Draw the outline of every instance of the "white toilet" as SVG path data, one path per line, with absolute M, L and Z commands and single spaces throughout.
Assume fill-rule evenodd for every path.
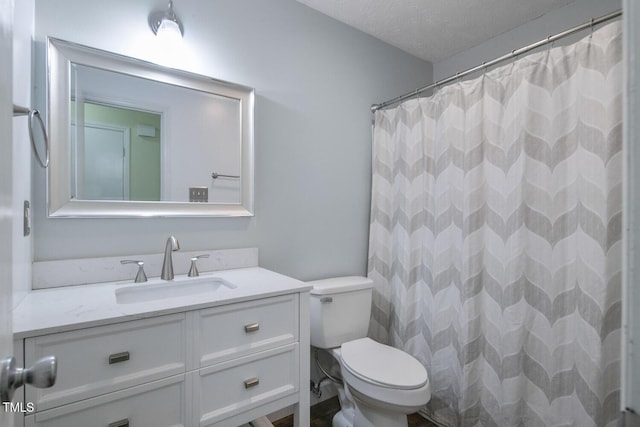
M 328 350 L 339 363 L 345 386 L 338 389 L 341 411 L 333 418 L 333 427 L 407 427 L 407 414 L 416 412 L 428 402 L 431 396 L 427 372 L 420 362 L 410 355 L 398 349 L 378 343 L 366 337 L 368 331 L 371 308 L 373 283 L 369 278 L 352 276 L 313 281 L 312 285 L 310 306 L 311 318 L 311 346 Z

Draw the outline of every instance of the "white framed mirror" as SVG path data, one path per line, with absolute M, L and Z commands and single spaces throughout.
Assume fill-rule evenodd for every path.
M 51 159 L 47 177 L 47 208 L 49 217 L 100 217 L 253 216 L 253 123 L 254 89 L 49 37 L 47 41 L 47 115 L 51 153 Z

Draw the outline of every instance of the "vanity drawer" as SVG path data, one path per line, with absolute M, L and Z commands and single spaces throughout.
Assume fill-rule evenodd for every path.
M 192 387 L 185 382 L 185 374 L 175 376 L 130 388 L 106 395 L 89 399 L 30 415 L 25 417 L 25 427 L 170 427 L 189 427 L 193 424 L 186 418 L 192 415 L 187 409 L 188 395 Z
M 227 306 L 201 310 L 197 314 L 196 324 L 198 325 L 199 338 L 195 355 L 199 358 L 194 365 L 202 367 L 208 366 L 252 353 L 265 350 L 298 341 L 298 294 L 289 295 L 267 298 L 243 303 L 231 304 Z
M 225 419 L 292 394 L 298 392 L 298 379 L 299 343 L 295 343 L 244 357 L 238 360 L 222 363 L 195 371 L 194 386 L 194 397 L 195 411 L 200 427 L 209 426 L 215 423 L 226 426 Z
M 25 366 L 31 366 L 38 358 L 48 355 L 56 355 L 58 363 L 58 372 L 56 384 L 52 388 L 38 389 L 28 386 L 26 390 L 26 401 L 35 403 L 36 410 L 40 411 L 107 393 L 185 372 L 188 345 L 186 335 L 186 315 L 183 313 L 79 330 L 26 339 L 25 344 Z

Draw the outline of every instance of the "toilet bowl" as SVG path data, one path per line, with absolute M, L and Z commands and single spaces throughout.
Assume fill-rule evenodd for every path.
M 417 359 L 401 350 L 379 343 L 366 337 L 371 307 L 372 280 L 361 277 L 342 277 L 311 282 L 311 344 L 316 347 L 326 349 L 339 364 L 344 383 L 344 387 L 338 387 L 338 395 L 342 410 L 333 418 L 333 427 L 407 427 L 407 414 L 416 412 L 430 400 L 430 387 L 427 373 L 424 367 Z
M 430 400 L 430 387 L 426 370 L 416 359 L 401 350 L 378 343 L 368 338 L 363 338 L 344 343 L 340 349 L 332 349 L 331 353 L 340 365 L 343 379 L 355 404 L 355 411 L 353 415 L 353 425 L 359 427 L 382 426 L 394 427 L 407 426 L 406 414 L 415 413 Z M 334 423 L 334 427 L 344 427 L 344 425 Z

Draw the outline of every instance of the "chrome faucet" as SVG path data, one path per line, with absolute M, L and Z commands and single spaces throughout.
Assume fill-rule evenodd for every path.
M 178 240 L 174 236 L 170 236 L 167 240 L 165 247 L 164 256 L 161 275 L 161 279 L 169 281 L 174 279 L 173 265 L 172 262 L 172 251 L 178 251 L 180 248 Z

